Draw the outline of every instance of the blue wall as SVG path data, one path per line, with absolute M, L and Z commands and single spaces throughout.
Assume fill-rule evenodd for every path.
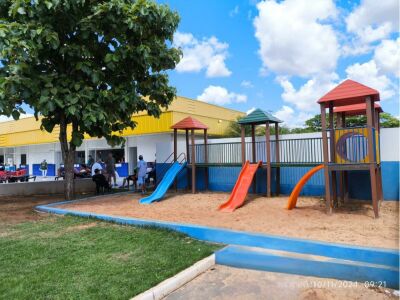
M 119 177 L 127 177 L 129 172 L 128 167 L 128 163 L 119 163 L 117 164 L 116 165 L 116 172 L 118 173 Z
M 387 200 L 399 200 L 399 162 L 382 162 L 381 165 L 382 179 L 384 199 Z M 349 175 L 349 188 L 351 196 L 357 199 L 371 199 L 370 180 L 369 171 L 352 171 Z
M 40 169 L 40 164 L 34 164 L 32 165 L 33 169 L 33 172 L 32 170 L 33 175 L 40 176 L 42 175 L 42 173 Z M 56 172 L 55 171 L 55 164 L 48 164 L 47 176 L 55 176 Z
M 230 192 L 234 186 L 241 169 L 240 167 L 208 167 L 209 181 L 209 190 Z M 384 197 L 385 200 L 399 200 L 399 162 L 381 162 Z M 350 197 L 356 199 L 370 200 L 371 198 L 369 171 L 349 171 L 349 189 Z M 281 182 L 280 186 L 281 194 L 285 195 L 289 195 L 299 180 L 311 167 L 282 167 L 280 172 Z M 312 177 L 302 189 L 301 195 L 308 196 L 324 196 L 324 175 L 322 169 Z M 266 169 L 259 169 L 256 176 L 257 186 L 257 193 L 266 193 Z M 205 168 L 196 168 L 196 177 L 197 189 L 201 191 L 205 189 Z M 191 170 L 186 169 L 178 175 L 178 188 L 182 189 L 187 188 L 187 173 L 190 180 Z M 275 185 L 276 169 L 272 169 L 271 187 L 273 194 L 275 191 Z M 158 163 L 156 167 L 158 177 L 159 171 L 167 168 Z

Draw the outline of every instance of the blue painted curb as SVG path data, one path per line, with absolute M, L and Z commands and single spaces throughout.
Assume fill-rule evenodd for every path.
M 84 217 L 91 217 L 106 221 L 129 225 L 140 226 L 154 226 L 166 228 L 178 231 L 184 233 L 193 238 L 206 241 L 220 243 L 262 248 L 322 256 L 340 259 L 363 262 L 395 267 L 399 267 L 399 254 L 398 250 L 364 247 L 341 244 L 337 244 L 278 236 L 258 234 L 196 225 L 175 223 L 151 220 L 144 220 L 131 218 L 110 216 L 62 209 L 53 207 L 54 206 L 74 202 L 69 201 L 65 201 L 46 205 L 37 206 L 36 209 L 41 211 L 58 214 L 67 214 Z M 73 201 L 78 202 L 83 200 Z
M 216 252 L 216 263 L 218 264 L 241 268 L 252 269 L 274 272 L 320 277 L 362 282 L 372 282 L 376 285 L 381 283 L 390 288 L 399 289 L 399 270 L 395 268 L 374 265 L 374 266 L 338 260 L 323 261 L 319 260 L 295 258 L 282 255 L 277 255 L 269 253 L 262 253 L 233 246 L 229 246 Z

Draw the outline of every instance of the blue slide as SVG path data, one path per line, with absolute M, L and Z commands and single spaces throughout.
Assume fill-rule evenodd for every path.
M 165 174 L 162 180 L 159 184 L 154 192 L 149 196 L 141 199 L 140 202 L 142 204 L 151 204 L 152 202 L 161 200 L 170 187 L 181 170 L 183 170 L 186 165 L 186 162 L 183 163 L 175 162 L 168 170 Z

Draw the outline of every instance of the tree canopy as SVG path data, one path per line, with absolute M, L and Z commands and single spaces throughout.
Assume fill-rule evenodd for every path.
M 307 120 L 305 122 L 303 127 L 290 128 L 284 125 L 279 125 L 279 133 L 282 134 L 309 133 L 314 132 L 318 132 L 322 130 L 321 120 L 321 116 L 322 115 L 318 114 Z M 385 128 L 400 127 L 400 120 L 394 117 L 388 113 L 380 113 L 380 120 L 381 128 Z M 346 127 L 356 127 L 365 126 L 367 121 L 365 115 L 357 116 L 346 117 Z M 232 121 L 226 131 L 225 136 L 230 137 L 239 137 L 241 134 L 241 128 L 237 121 Z M 256 135 L 259 136 L 265 135 L 265 127 L 257 126 L 256 131 Z M 251 136 L 251 127 L 246 125 L 245 130 L 246 136 Z M 270 127 L 271 135 L 275 133 L 275 129 L 273 126 Z M 327 114 L 327 121 L 329 125 L 329 114 Z M 237 120 L 241 118 L 238 116 Z
M 175 68 L 180 59 L 181 51 L 172 46 L 173 36 L 179 22 L 179 16 L 166 5 L 160 5 L 150 0 L 10 0 L 0 1 L 0 61 L 3 66 L 0 70 L 0 113 L 18 119 L 23 110 L 21 106 L 23 102 L 33 108 L 36 117 L 41 116 L 42 129 L 51 133 L 56 125 L 60 125 L 60 139 L 66 171 L 68 158 L 82 142 L 85 134 L 99 138 L 104 137 L 111 145 L 120 144 L 123 140 L 117 133 L 128 127 L 136 127 L 132 114 L 142 111 L 156 117 L 171 103 L 176 93 L 175 88 L 169 85 L 167 70 Z M 71 126 L 70 138 L 66 127 Z

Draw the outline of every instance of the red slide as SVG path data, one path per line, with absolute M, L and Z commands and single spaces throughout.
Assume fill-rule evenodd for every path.
M 260 160 L 257 164 L 251 164 L 247 160 L 241 171 L 238 178 L 233 190 L 228 201 L 221 205 L 219 208 L 220 211 L 233 212 L 237 208 L 243 205 L 254 176 L 257 170 L 262 163 Z
M 288 210 L 291 210 L 296 207 L 297 199 L 303 187 L 307 182 L 315 173 L 324 168 L 324 165 L 318 165 L 307 172 L 300 180 L 296 185 L 291 194 L 288 200 L 287 207 Z

